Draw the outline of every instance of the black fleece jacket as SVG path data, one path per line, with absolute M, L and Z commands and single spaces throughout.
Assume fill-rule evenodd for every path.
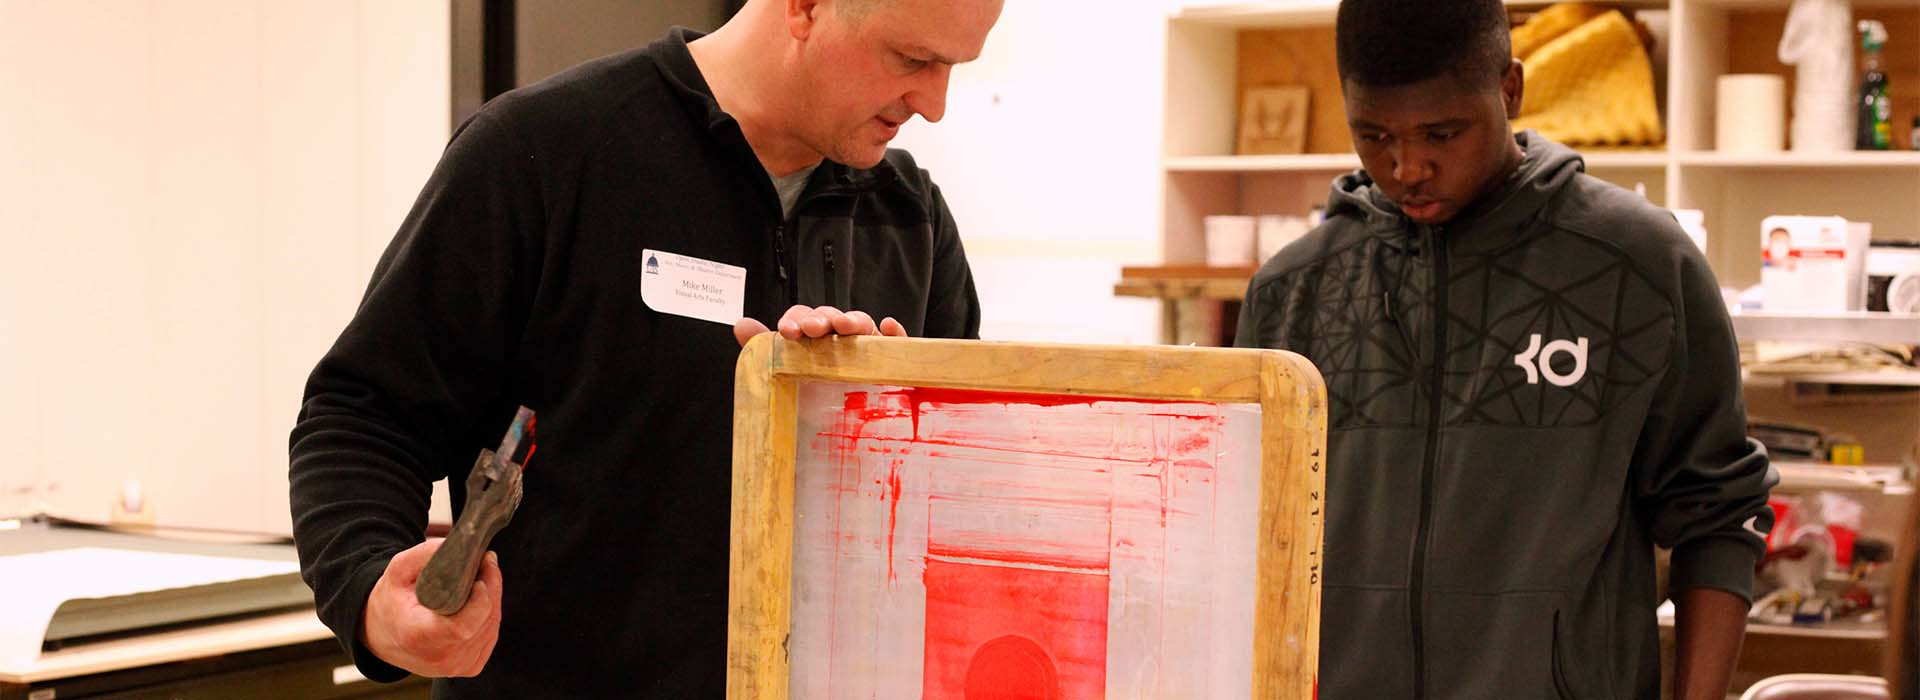
M 392 681 L 404 675 L 356 642 L 369 591 L 395 553 L 422 541 L 432 481 L 450 477 L 457 508 L 476 452 L 497 442 L 519 404 L 539 412 L 538 453 L 528 466 L 521 509 L 494 541 L 505 579 L 499 644 L 478 678 L 436 682 L 436 697 L 721 697 L 724 678 L 733 371 L 738 349 L 729 326 L 654 312 L 640 298 L 642 249 L 678 253 L 746 268 L 745 313 L 771 325 L 789 304 L 832 304 L 897 318 L 914 336 L 977 337 L 978 302 L 955 225 L 937 188 L 903 151 L 890 151 L 880 165 L 863 171 L 828 162 L 814 172 L 792 216 L 783 220 L 775 191 L 734 120 L 719 109 L 686 46 L 697 34 L 681 29 L 643 49 L 592 62 L 494 100 L 459 130 L 379 265 L 356 315 L 312 373 L 291 439 L 291 508 L 305 578 L 315 591 L 320 614 L 369 678 Z

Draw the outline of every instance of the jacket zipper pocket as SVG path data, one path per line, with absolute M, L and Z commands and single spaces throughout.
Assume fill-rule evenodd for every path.
M 1565 668 L 1561 660 L 1562 652 L 1562 646 L 1560 640 L 1560 611 L 1555 611 L 1550 630 L 1551 639 L 1550 648 L 1550 664 L 1553 684 L 1557 695 L 1560 700 L 1575 700 L 1575 696 L 1571 690 L 1571 684 L 1567 681 Z
M 829 240 L 825 242 L 823 251 L 828 304 L 843 311 L 849 311 L 840 297 L 840 288 L 837 275 L 833 241 Z
M 1400 252 L 1399 271 L 1394 274 L 1395 280 L 1390 287 L 1386 287 L 1386 272 L 1376 259 L 1377 272 L 1383 286 L 1380 296 L 1384 315 L 1400 340 L 1410 362 L 1419 362 L 1422 356 L 1402 320 L 1397 309 L 1397 296 L 1403 288 L 1406 276 L 1413 262 L 1406 256 L 1410 253 Z
M 785 295 L 784 303 L 778 305 L 778 312 L 783 313 L 787 307 L 797 303 L 797 298 L 787 266 L 784 241 L 785 233 L 785 225 L 776 225 L 772 231 L 772 243 L 777 275 L 781 293 Z

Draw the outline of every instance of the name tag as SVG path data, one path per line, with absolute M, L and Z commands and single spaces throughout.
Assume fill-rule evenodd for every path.
M 641 288 L 643 302 L 651 309 L 657 312 L 721 323 L 730 326 L 742 316 L 746 272 L 744 268 L 662 251 L 643 250 Z

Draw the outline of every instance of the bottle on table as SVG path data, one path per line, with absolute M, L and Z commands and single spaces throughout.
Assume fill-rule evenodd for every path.
M 1881 66 L 1881 53 L 1887 39 L 1887 30 L 1881 22 L 1874 20 L 1861 20 L 1858 25 L 1865 62 L 1865 72 L 1861 81 L 1857 123 L 1856 146 L 1857 150 L 1888 150 L 1892 148 L 1891 101 L 1888 77 Z

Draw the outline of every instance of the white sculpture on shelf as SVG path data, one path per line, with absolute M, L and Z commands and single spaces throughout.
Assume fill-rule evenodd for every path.
M 1784 63 L 1797 66 L 1791 139 L 1794 151 L 1851 151 L 1854 146 L 1855 113 L 1852 96 L 1854 64 L 1852 15 L 1848 0 L 1794 0 L 1778 50 L 1779 59 Z

